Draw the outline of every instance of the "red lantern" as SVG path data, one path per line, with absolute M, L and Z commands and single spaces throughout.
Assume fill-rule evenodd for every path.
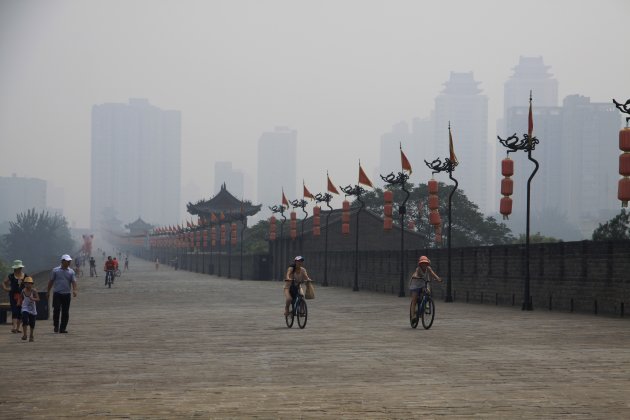
M 343 235 L 347 235 L 351 232 L 350 231 L 349 223 L 342 223 L 342 233 Z
M 385 217 L 392 217 L 393 211 L 393 205 L 391 204 L 385 204 L 384 207 L 384 213 Z
M 503 178 L 501 182 L 501 194 L 505 196 L 509 196 L 513 194 L 513 180 L 510 178 Z
M 618 198 L 622 203 L 622 207 L 628 207 L 628 203 L 630 200 L 630 178 L 626 177 L 620 179 L 618 185 Z
M 320 215 L 321 208 L 319 206 L 315 206 L 313 209 L 313 213 L 315 217 L 316 216 L 319 217 Z
M 345 211 L 349 211 L 350 207 L 350 205 L 349 201 L 345 200 L 344 200 L 342 204 L 342 210 Z
M 290 236 L 292 240 L 295 240 L 297 236 L 297 229 L 295 228 L 291 228 L 290 231 Z
M 227 241 L 226 234 L 226 230 L 227 230 L 225 225 L 221 225 L 220 230 L 220 237 L 221 245 L 224 246 L 225 246 Z
M 297 219 L 296 212 L 294 211 L 293 210 L 290 214 L 290 218 L 292 221 Z
M 630 176 L 630 153 L 624 153 L 620 155 L 619 160 L 619 174 L 623 176 Z
M 387 203 L 392 203 L 393 201 L 393 192 L 388 190 L 384 192 L 384 201 L 387 205 Z
M 431 194 L 437 194 L 438 192 L 438 182 L 434 179 L 432 179 L 428 181 L 428 193 Z
M 275 241 L 276 239 L 276 232 L 271 232 L 269 238 L 271 241 Z
M 630 128 L 626 127 L 626 128 L 621 129 L 619 133 L 619 149 L 625 152 L 630 152 Z
M 428 205 L 430 210 L 438 210 L 439 208 L 439 198 L 437 195 L 433 194 L 431 194 L 430 196 L 429 194 Z
M 500 205 L 500 212 L 503 216 L 506 220 L 511 213 L 512 211 L 512 200 L 510 197 L 504 196 L 506 197 L 501 198 Z
M 429 215 L 429 220 L 430 224 L 434 226 L 442 224 L 441 223 L 441 218 L 439 212 L 435 211 L 432 211 Z
M 350 212 L 349 213 L 350 207 L 350 203 L 346 200 L 344 200 L 342 204 L 342 234 L 347 235 L 345 234 L 349 234 L 349 230 Z
M 313 229 L 313 236 L 320 236 L 321 232 L 320 231 L 320 227 L 318 226 L 314 226 Z
M 503 158 L 501 165 L 502 171 L 502 175 L 505 177 L 509 177 L 513 176 L 514 172 L 514 161 L 508 157 L 504 159 Z
M 393 219 L 390 217 L 385 217 L 384 220 L 384 230 L 388 231 L 393 229 Z
M 342 223 L 349 223 L 350 219 L 350 214 L 347 212 L 343 212 L 342 215 Z

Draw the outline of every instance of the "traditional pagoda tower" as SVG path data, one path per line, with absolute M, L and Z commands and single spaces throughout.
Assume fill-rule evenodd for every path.
M 247 216 L 252 216 L 260 211 L 262 205 L 253 205 L 249 200 L 240 200 L 233 196 L 227 189 L 225 183 L 223 183 L 219 192 L 213 198 L 206 200 L 201 200 L 194 204 L 189 202 L 187 205 L 187 210 L 189 214 L 198 216 L 203 221 L 207 223 L 213 220 L 213 216 L 218 219 L 222 214 L 225 218 L 220 222 L 229 222 L 243 219 L 244 226 L 247 226 Z
M 140 217 L 134 221 L 124 226 L 124 227 L 130 231 L 129 236 L 145 236 L 152 230 L 154 226 L 145 222 Z

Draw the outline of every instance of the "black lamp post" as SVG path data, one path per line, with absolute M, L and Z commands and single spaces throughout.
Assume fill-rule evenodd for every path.
M 380 175 L 382 180 L 389 185 L 400 185 L 402 190 L 406 194 L 402 203 L 399 207 L 400 224 L 401 232 L 400 264 L 400 274 L 399 297 L 405 297 L 405 292 L 404 279 L 405 275 L 404 270 L 404 234 L 405 228 L 404 223 L 404 219 L 406 212 L 406 202 L 408 201 L 410 193 L 406 189 L 406 182 L 410 176 L 400 171 L 396 177 L 393 172 L 386 176 Z
M 449 195 L 448 204 L 448 236 L 447 240 L 448 250 L 447 254 L 448 266 L 445 302 L 453 302 L 452 291 L 452 260 L 451 256 L 452 238 L 452 198 L 458 186 L 458 181 L 451 175 L 458 163 L 452 161 L 448 158 L 445 158 L 443 163 L 439 158 L 429 163 L 425 159 L 425 164 L 432 170 L 432 174 L 434 174 L 445 171 L 449 173 L 449 178 L 456 183 L 455 184 Z
M 340 187 L 346 196 L 355 196 L 359 202 L 360 206 L 357 212 L 356 219 L 355 249 L 355 273 L 354 280 L 353 291 L 359 291 L 358 282 L 358 256 L 359 234 L 359 219 L 360 213 L 364 206 L 364 202 L 360 199 L 361 195 L 367 191 L 359 185 L 351 186 L 349 185 L 345 187 Z
M 323 281 L 322 286 L 327 287 L 328 285 L 327 273 L 328 253 L 328 228 L 329 218 L 331 214 L 333 209 L 330 205 L 330 200 L 332 199 L 332 195 L 328 193 L 319 193 L 314 196 L 317 203 L 325 202 L 329 210 L 326 216 L 325 241 L 324 266 L 324 277 Z
M 286 217 L 284 214 L 285 207 L 281 205 L 279 206 L 276 205 L 268 208 L 274 213 L 280 213 L 283 219 L 281 222 L 279 248 L 278 271 L 280 276 L 279 280 L 284 281 L 282 269 L 283 253 L 283 233 L 284 231 L 283 226 L 286 221 Z
M 308 204 L 306 200 L 302 199 L 296 199 L 290 202 L 294 209 L 297 208 L 301 208 L 302 210 L 305 214 L 304 218 L 301 221 L 301 234 L 299 244 L 300 242 L 300 250 L 299 252 L 301 256 L 303 252 L 303 246 L 304 224 L 308 216 L 308 212 L 304 209 L 307 205 Z
M 506 139 L 497 136 L 500 143 L 508 149 L 507 154 L 520 151 L 527 152 L 528 159 L 534 163 L 535 167 L 528 180 L 527 186 L 526 215 L 526 252 L 524 290 L 522 310 L 532 311 L 532 304 L 530 294 L 530 207 L 530 202 L 531 182 L 539 168 L 539 162 L 532 158 L 532 152 L 539 141 L 535 136 L 529 137 L 529 134 L 524 134 L 521 140 L 515 133 Z M 532 98 L 530 92 L 530 110 Z

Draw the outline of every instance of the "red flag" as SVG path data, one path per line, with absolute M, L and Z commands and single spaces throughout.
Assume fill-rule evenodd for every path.
M 454 149 L 453 141 L 451 132 L 450 123 L 449 121 L 449 144 L 450 160 L 455 166 L 459 163 L 455 154 Z
M 287 199 L 285 195 L 283 189 L 282 192 L 282 206 L 289 208 L 289 204 Z
M 358 183 L 361 184 L 374 188 L 372 183 L 367 176 L 361 166 L 360 164 L 359 167 L 359 176 Z
M 304 198 L 308 198 L 312 200 L 314 199 L 314 197 L 312 193 L 308 190 L 304 183 L 303 184 L 303 194 Z
M 400 144 L 401 162 L 402 170 L 404 171 L 408 171 L 410 175 L 412 172 L 412 168 L 409 161 L 403 151 L 401 146 Z
M 328 192 L 336 194 L 339 194 L 339 192 L 335 186 L 332 182 L 328 174 L 327 175 L 327 188 Z

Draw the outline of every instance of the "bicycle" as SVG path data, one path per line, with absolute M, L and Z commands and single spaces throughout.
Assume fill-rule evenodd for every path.
M 113 276 L 114 272 L 112 270 L 108 270 L 109 271 L 106 271 L 105 283 L 108 287 L 110 289 L 113 283 Z
M 307 318 L 308 314 L 307 305 L 303 295 L 298 291 L 293 299 L 291 303 L 291 307 L 289 313 L 285 317 L 286 324 L 288 328 L 292 328 L 294 322 L 294 318 L 297 317 L 299 329 L 305 328 L 307 322 Z
M 415 309 L 413 304 L 410 305 L 410 323 L 412 328 L 416 328 L 421 318 L 423 328 L 428 329 L 432 327 L 435 315 L 435 305 L 431 295 L 430 280 L 425 280 L 425 286 L 422 290 L 421 296 L 417 297 Z M 415 310 L 415 317 L 414 314 L 414 308 Z

